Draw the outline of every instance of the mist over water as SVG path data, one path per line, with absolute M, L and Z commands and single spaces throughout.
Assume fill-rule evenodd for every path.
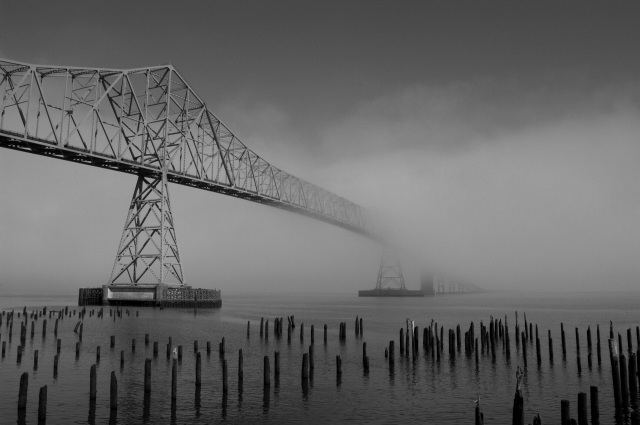
M 610 319 L 622 337 L 626 354 L 626 328 L 634 329 L 634 350 L 638 349 L 635 339 L 639 293 L 583 293 L 575 294 L 503 292 L 467 295 L 450 295 L 421 298 L 359 298 L 354 295 L 223 295 L 222 309 L 176 309 L 130 308 L 131 314 L 115 320 L 106 312 L 104 319 L 86 316 L 80 358 L 75 358 L 77 316 L 61 319 L 58 337 L 63 340 L 58 378 L 53 377 L 53 357 L 55 353 L 54 320 L 49 319 L 47 337 L 41 337 L 41 318 L 37 321 L 35 338 L 28 336 L 21 364 L 16 364 L 16 348 L 19 343 L 19 323 L 17 316 L 6 356 L 0 360 L 5 383 L 0 390 L 0 414 L 6 418 L 16 418 L 17 389 L 21 372 L 29 372 L 28 421 L 36 420 L 38 387 L 48 385 L 48 418 L 51 423 L 89 423 L 89 368 L 95 361 L 96 347 L 101 345 L 101 358 L 98 367 L 98 398 L 94 413 L 96 424 L 109 421 L 109 374 L 115 370 L 119 385 L 118 423 L 209 423 L 213 421 L 285 423 L 301 422 L 324 423 L 352 420 L 363 423 L 417 423 L 452 424 L 472 422 L 475 401 L 479 396 L 486 423 L 506 423 L 510 421 L 517 366 L 523 367 L 522 349 L 515 346 L 515 310 L 522 331 L 525 318 L 539 328 L 543 359 L 539 366 L 535 358 L 535 342 L 528 342 L 528 361 L 522 386 L 526 422 L 539 412 L 545 422 L 560 418 L 560 399 L 570 399 L 574 418 L 578 392 L 588 392 L 591 385 L 599 386 L 601 423 L 613 423 L 613 400 L 607 342 Z M 447 331 L 459 324 L 463 333 L 473 321 L 478 336 L 480 320 L 487 326 L 491 316 L 504 321 L 506 314 L 511 338 L 511 361 L 506 360 L 501 339 L 496 346 L 496 363 L 487 352 L 479 353 L 479 365 L 462 350 L 451 360 L 446 343 L 440 362 L 422 349 L 422 328 L 434 320 Z M 407 318 L 414 320 L 420 334 L 420 353 L 416 360 L 399 356 L 399 333 Z M 170 336 L 174 346 L 183 345 L 184 354 L 178 370 L 178 398 L 173 410 L 170 401 L 171 364 L 165 351 Z M 71 299 L 48 302 L 35 298 L 1 297 L 1 310 L 20 310 L 24 305 L 55 308 L 74 303 Z M 302 354 L 309 349 L 311 324 L 315 332 L 315 368 L 306 393 L 300 377 Z M 152 389 L 148 419 L 143 409 L 144 358 L 152 358 Z M 279 340 L 273 333 L 273 318 L 294 315 L 296 326 L 289 344 L 286 329 Z M 222 365 L 217 349 L 224 336 L 229 372 L 229 391 L 225 399 L 222 390 Z M 198 340 L 203 363 L 202 388 L 196 392 L 193 341 Z M 264 355 L 271 358 L 271 388 L 264 394 L 262 369 Z M 391 371 L 383 352 L 391 340 L 395 340 L 395 365 Z M 244 355 L 244 381 L 240 392 L 237 376 L 237 360 L 240 347 Z M 577 371 L 574 327 L 580 330 L 582 373 Z M 593 330 L 592 367 L 587 364 L 586 326 Z M 600 326 L 602 345 L 602 365 L 596 363 L 596 325 Z M 281 374 L 278 381 L 273 375 L 273 351 L 281 352 Z M 366 341 L 371 371 L 365 375 L 362 365 L 362 344 Z M 554 341 L 554 364 L 549 363 L 546 331 L 550 330 Z M 560 338 L 560 323 L 564 323 L 568 356 L 563 360 Z M 269 338 L 259 338 L 260 318 L 269 319 Z M 363 319 L 364 334 L 357 338 L 353 329 L 356 315 Z M 342 379 L 336 382 L 335 355 L 342 356 Z M 347 322 L 347 341 L 338 341 L 339 322 Z M 39 349 L 39 368 L 33 372 L 33 351 Z M 159 356 L 152 356 L 153 341 L 159 341 Z M 323 344 L 323 325 L 328 324 L 328 343 Z M 2 341 L 7 341 L 6 319 L 1 327 Z M 125 352 L 125 366 L 120 369 L 120 350 Z M 109 348 L 110 335 L 116 335 L 116 347 Z M 150 333 L 150 346 L 144 346 L 144 333 Z M 211 341 L 212 353 L 206 354 L 206 342 Z M 300 341 L 299 330 L 304 323 L 304 340 Z M 136 338 L 136 352 L 131 351 L 132 338 Z M 250 337 L 245 335 L 250 321 Z

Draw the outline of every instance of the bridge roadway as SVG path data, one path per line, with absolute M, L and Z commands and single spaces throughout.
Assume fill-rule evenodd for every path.
M 245 146 L 209 109 L 173 65 L 123 70 L 35 65 L 0 58 L 0 146 L 6 148 L 132 174 L 160 178 L 164 175 L 169 182 L 227 195 L 301 214 L 348 230 L 380 242 L 382 238 L 376 234 L 372 218 L 365 209 L 345 199 L 283 171 L 272 165 Z

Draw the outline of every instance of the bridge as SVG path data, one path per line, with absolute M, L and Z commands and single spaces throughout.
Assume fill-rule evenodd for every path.
M 113 299 L 142 296 L 132 290 L 152 292 L 162 289 L 187 287 L 175 231 L 169 194 L 169 183 L 179 184 L 271 206 L 320 220 L 383 243 L 383 238 L 377 233 L 370 212 L 352 202 L 279 169 L 251 150 L 207 108 L 206 104 L 172 64 L 130 70 L 39 65 L 0 59 L 0 147 L 136 175 L 137 180 L 111 275 L 105 289 L 113 288 Z M 377 286 L 381 285 L 381 275 L 387 270 L 384 252 Z M 393 281 L 404 290 L 404 279 Z

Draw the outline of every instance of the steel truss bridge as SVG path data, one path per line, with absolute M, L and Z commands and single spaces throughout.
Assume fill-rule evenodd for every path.
M 137 175 L 137 181 L 108 285 L 186 285 L 171 210 L 168 182 L 232 196 L 297 213 L 338 226 L 382 243 L 383 239 L 377 234 L 370 213 L 358 205 L 275 167 L 250 149 L 208 109 L 205 103 L 172 64 L 124 70 L 115 69 L 38 65 L 0 59 L 0 146 L 6 148 Z M 390 256 L 384 251 L 377 286 L 393 283 L 404 290 L 404 282 L 397 256 Z

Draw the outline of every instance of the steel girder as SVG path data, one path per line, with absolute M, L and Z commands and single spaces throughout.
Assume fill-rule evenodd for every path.
M 96 68 L 42 66 L 0 59 L 0 146 L 134 174 L 159 178 L 165 173 L 167 181 L 220 193 L 283 209 L 324 221 L 379 241 L 370 214 L 362 207 L 275 167 L 248 148 L 217 118 L 172 65 L 124 70 Z

